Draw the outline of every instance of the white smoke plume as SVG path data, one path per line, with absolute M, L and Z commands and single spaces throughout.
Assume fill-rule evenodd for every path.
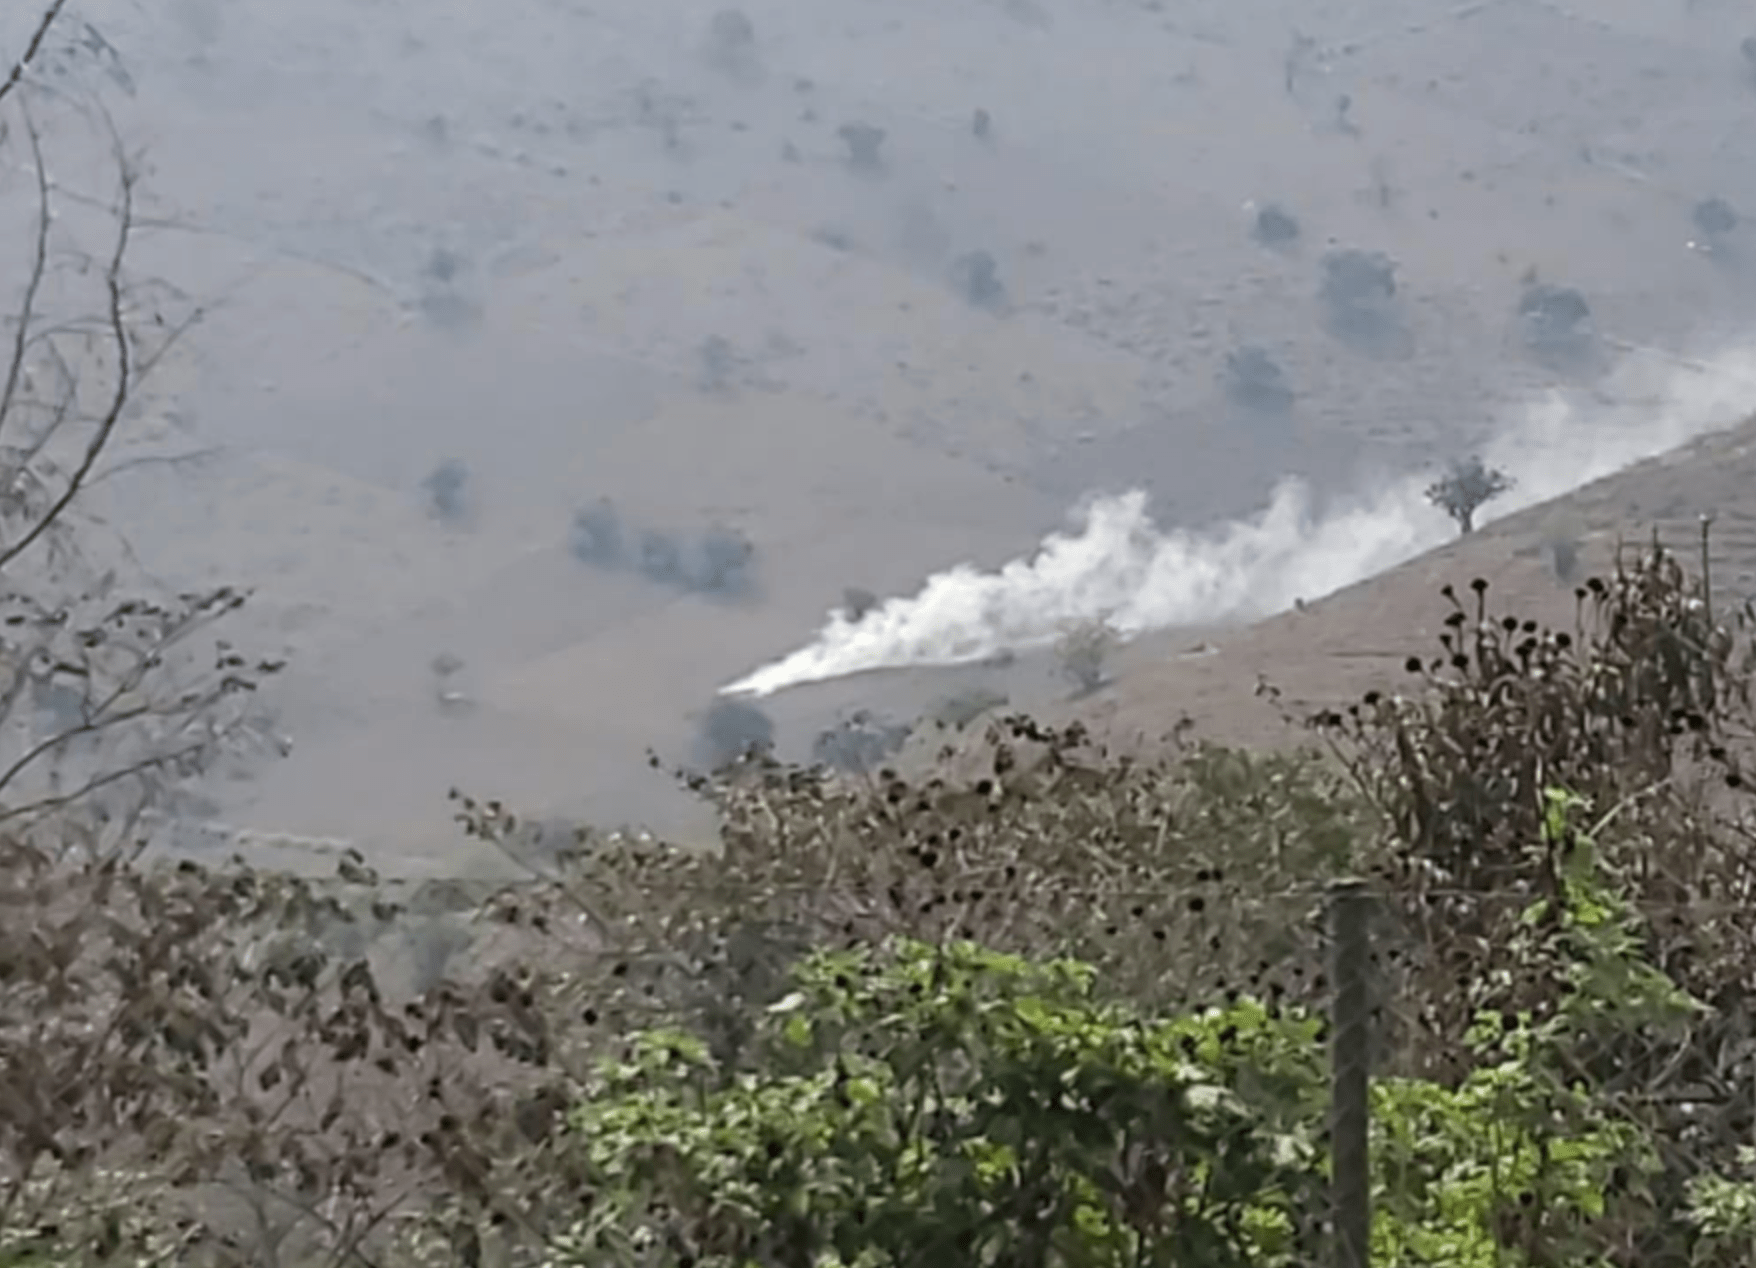
M 1048 536 L 1033 555 L 986 574 L 964 564 L 931 576 L 915 596 L 895 598 L 854 623 L 837 611 L 809 645 L 722 688 L 722 694 L 766 695 L 790 687 L 883 668 L 957 664 L 1052 643 L 1071 622 L 1104 617 L 1124 636 L 1178 626 L 1222 623 L 1265 616 L 1345 587 L 1444 543 L 1456 527 L 1424 497 L 1431 473 L 1395 479 L 1319 517 L 1312 514 L 1307 489 L 1294 477 L 1282 482 L 1260 514 L 1206 531 L 1158 528 L 1147 515 L 1147 496 L 1139 490 L 1092 500 L 1076 529 Z M 1544 501 L 1713 431 L 1734 425 L 1756 408 L 1756 349 L 1745 348 L 1701 362 L 1633 348 L 1604 386 L 1586 397 L 1553 393 L 1522 410 L 1482 451 L 1483 460 L 1515 477 L 1515 488 L 1486 507 L 1484 520 Z

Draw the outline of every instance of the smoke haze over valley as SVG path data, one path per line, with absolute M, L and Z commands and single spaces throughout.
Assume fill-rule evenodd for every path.
M 433 0 L 82 0 L 32 71 L 57 186 L 89 200 L 106 190 L 107 140 L 58 123 L 58 100 L 98 100 L 141 171 L 132 266 L 203 309 L 126 417 L 80 512 L 115 570 L 165 591 L 230 582 L 254 592 L 225 637 L 289 664 L 260 700 L 279 748 L 203 781 L 191 823 L 348 842 L 408 870 L 467 868 L 444 795 L 454 785 L 547 816 L 701 831 L 704 818 L 643 755 L 692 764 L 722 756 L 728 707 L 755 709 L 794 756 L 856 710 L 905 722 L 976 680 L 1004 699 L 1049 699 L 1042 654 L 1072 624 L 1104 617 L 1125 635 L 1243 625 L 1372 577 L 1458 535 L 1424 491 L 1449 464 L 1477 456 L 1517 481 L 1482 517 L 1510 515 L 1744 419 L 1756 404 L 1755 139 L 1756 71 L 1737 51 L 1756 21 L 1737 3 L 1391 3 L 837 0 L 726 5 Z M 36 206 L 28 171 L 0 183 L 14 244 Z M 0 12 L 0 50 L 15 58 L 38 15 Z M 29 254 L 13 246 L 0 271 L 14 308 Z

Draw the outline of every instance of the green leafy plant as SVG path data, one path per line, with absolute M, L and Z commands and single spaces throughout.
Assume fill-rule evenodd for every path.
M 962 942 L 941 948 L 901 941 L 885 949 L 815 954 L 796 970 L 793 989 L 766 1012 L 753 1065 L 728 1081 L 699 1039 L 675 1029 L 638 1034 L 624 1059 L 602 1066 L 572 1121 L 597 1204 L 565 1241 L 561 1263 L 642 1262 L 668 1265 L 817 1264 L 1291 1265 L 1310 1261 L 1329 1189 L 1323 1140 L 1328 1080 L 1322 1018 L 1248 998 L 1194 1014 L 1155 1019 L 1102 999 L 1092 967 L 1071 960 L 1034 964 Z M 1550 1049 L 1566 1026 L 1485 1018 L 1475 1037 L 1481 1062 L 1457 1085 L 1404 1077 L 1374 1085 L 1375 1263 L 1413 1268 L 1590 1262 L 1611 1193 L 1652 1168 L 1652 1148 L 1636 1123 L 1602 1114 L 1589 1089 L 1553 1077 Z
M 638 1035 L 627 1059 L 604 1066 L 572 1124 L 589 1157 L 596 1208 L 566 1244 L 562 1263 L 602 1263 L 604 1253 L 657 1253 L 652 1263 L 912 1264 L 1289 1265 L 1322 1195 L 1309 1113 L 1264 1113 L 1263 1101 L 1298 1103 L 1322 1083 L 1309 1023 L 1290 1023 L 1306 1042 L 1289 1042 L 1259 1009 L 1195 1020 L 1154 1021 L 1098 999 L 1091 967 L 1065 960 L 1036 964 L 960 942 L 940 949 L 906 941 L 886 950 L 814 955 L 796 972 L 796 989 L 770 1008 L 761 1028 L 758 1070 L 724 1083 L 700 1040 L 673 1030 Z

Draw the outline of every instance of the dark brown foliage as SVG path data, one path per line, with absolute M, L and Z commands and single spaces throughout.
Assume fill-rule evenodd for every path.
M 1591 579 L 1577 590 L 1578 618 L 1571 632 L 1492 613 L 1486 582 L 1443 594 L 1451 609 L 1439 656 L 1408 660 L 1409 692 L 1370 692 L 1356 706 L 1312 717 L 1383 820 L 1382 848 L 1374 863 L 1391 935 L 1381 939 L 1388 997 L 1397 1001 L 1390 1037 L 1401 1062 L 1440 1074 L 1467 1064 L 1460 1038 L 1482 1011 L 1548 1017 L 1571 989 L 1568 963 L 1524 955 L 1531 936 L 1556 932 L 1557 905 L 1531 927 L 1531 904 L 1558 896 L 1576 851 L 1587 847 L 1639 912 L 1643 957 L 1708 1008 L 1686 1026 L 1576 1036 L 1576 1074 L 1612 1097 L 1667 1150 L 1653 1197 L 1661 1218 L 1630 1234 L 1630 1262 L 1671 1262 L 1685 1250 L 1681 1210 L 1684 1178 L 1716 1166 L 1729 1175 L 1756 1122 L 1751 1092 L 1756 1046 L 1747 1003 L 1756 989 L 1756 881 L 1745 773 L 1751 740 L 1752 611 L 1714 612 L 1709 585 L 1656 542 L 1644 551 L 1623 550 L 1612 576 Z M 1582 795 L 1590 809 L 1578 829 L 1544 839 L 1545 793 L 1554 788 Z

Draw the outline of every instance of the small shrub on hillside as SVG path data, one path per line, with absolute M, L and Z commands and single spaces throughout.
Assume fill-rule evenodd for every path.
M 844 589 L 840 610 L 847 621 L 857 623 L 880 606 L 880 600 L 874 592 L 861 587 L 848 587 Z
M 734 385 L 738 366 L 738 356 L 732 344 L 724 336 L 713 334 L 704 339 L 697 349 L 699 367 L 697 383 L 705 391 L 722 393 Z
M 469 511 L 468 482 L 468 470 L 460 460 L 450 459 L 440 463 L 422 482 L 422 488 L 427 497 L 430 510 L 439 521 L 449 526 L 460 524 L 467 519 Z
M 990 252 L 978 249 L 959 256 L 951 265 L 951 277 L 955 286 L 968 302 L 976 307 L 991 308 L 1003 302 L 1006 292 L 1004 284 L 1000 281 L 998 262 Z
M 1226 353 L 1219 378 L 1222 388 L 1235 403 L 1246 408 L 1268 412 L 1279 412 L 1290 409 L 1295 399 L 1295 394 L 1281 366 L 1265 349 L 1257 345 L 1243 345 Z
M 626 535 L 620 514 L 608 498 L 603 498 L 577 512 L 572 523 L 568 541 L 570 552 L 581 562 L 604 568 L 619 568 L 625 564 L 627 557 Z
M 738 598 L 747 595 L 754 587 L 755 546 L 743 534 L 725 527 L 713 527 L 704 532 L 693 544 L 684 579 L 688 588 L 697 593 L 722 598 Z
M 1106 619 L 1096 618 L 1072 623 L 1064 630 L 1053 649 L 1058 669 L 1083 693 L 1094 692 L 1107 683 L 1106 662 L 1120 641 L 1119 635 Z
M 661 530 L 649 529 L 639 533 L 636 555 L 636 568 L 648 580 L 665 586 L 680 585 L 686 581 L 687 574 L 682 545 L 671 535 Z
M 1284 246 L 1297 241 L 1301 233 L 1301 227 L 1296 217 L 1277 204 L 1271 203 L 1259 207 L 1251 218 L 1250 231 L 1252 238 L 1260 244 L 1270 246 Z
M 887 136 L 885 128 L 857 121 L 842 124 L 836 132 L 847 148 L 849 164 L 858 170 L 877 171 L 883 168 L 881 148 Z
M 746 757 L 767 755 L 775 741 L 775 728 L 772 721 L 760 707 L 748 701 L 734 698 L 716 700 L 703 718 L 698 746 L 698 758 L 707 770 L 717 770 Z
M 709 21 L 704 50 L 708 63 L 724 71 L 747 73 L 755 67 L 758 51 L 757 39 L 754 24 L 743 10 L 736 8 L 723 8 L 715 12 Z

